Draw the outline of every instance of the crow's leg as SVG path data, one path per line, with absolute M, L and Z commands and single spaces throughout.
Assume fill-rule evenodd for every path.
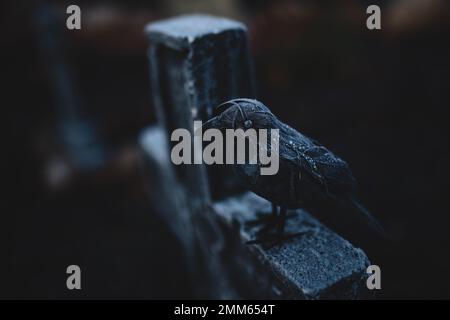
M 278 207 L 273 203 L 272 202 L 271 213 L 272 214 L 267 214 L 267 212 L 263 213 L 257 213 L 257 219 L 253 220 L 246 221 L 246 225 L 249 226 L 261 226 L 259 231 L 260 233 L 264 233 L 276 227 L 278 218 Z
M 287 218 L 288 219 L 296 216 L 296 214 L 294 213 L 288 215 L 286 207 L 278 206 L 272 202 L 272 211 L 271 215 L 266 215 L 261 217 L 255 220 L 251 220 L 246 222 L 246 226 L 253 226 L 260 225 L 259 229 L 256 233 L 257 237 L 263 236 L 266 234 L 271 233 L 275 236 L 283 235 L 283 233 Z
M 272 204 L 272 211 L 271 215 L 266 218 L 267 220 L 262 222 L 262 227 L 257 231 L 257 235 L 259 236 L 263 236 L 276 228 L 278 224 L 278 220 L 279 216 L 278 211 L 279 211 L 277 206 L 273 203 Z
M 286 221 L 287 210 L 286 207 L 280 207 L 280 213 L 278 217 L 277 232 L 277 234 L 278 236 L 282 236 L 284 232 Z
M 287 217 L 288 219 L 287 212 L 287 207 L 280 207 L 280 212 L 276 219 L 276 233 L 266 233 L 268 232 L 262 233 L 261 230 L 257 233 L 257 238 L 253 240 L 248 241 L 247 244 L 262 244 L 268 246 L 268 247 L 283 243 L 283 242 L 291 239 L 305 234 L 305 232 L 301 232 L 286 234 L 284 231 L 286 223 Z
M 272 218 L 275 220 L 277 218 L 278 214 L 278 208 L 273 202 L 272 205 Z

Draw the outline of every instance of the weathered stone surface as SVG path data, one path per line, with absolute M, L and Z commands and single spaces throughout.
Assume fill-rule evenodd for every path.
M 362 250 L 354 247 L 348 242 L 321 224 L 304 210 L 290 210 L 286 228 L 286 234 L 301 233 L 291 239 L 270 247 L 266 247 L 258 245 L 248 245 L 250 250 L 254 251 L 269 267 L 281 284 L 282 296 L 297 298 L 317 299 L 322 298 L 363 298 L 367 292 L 366 285 L 366 269 L 370 262 Z M 221 202 L 215 203 L 214 207 L 220 216 L 231 224 L 236 220 L 241 227 L 240 232 L 243 241 L 255 239 L 258 226 L 250 223 L 259 217 L 260 213 L 271 214 L 271 204 L 253 193 L 249 192 L 237 197 L 229 198 Z

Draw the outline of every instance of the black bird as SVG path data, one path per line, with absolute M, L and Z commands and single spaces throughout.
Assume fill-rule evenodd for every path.
M 260 164 L 234 164 L 233 168 L 249 189 L 272 203 L 272 214 L 276 217 L 277 237 L 282 237 L 286 219 L 286 213 L 287 209 L 320 207 L 324 205 L 330 209 L 325 216 L 324 222 L 331 221 L 360 221 L 353 226 L 360 228 L 368 227 L 380 235 L 384 234 L 383 229 L 367 210 L 354 199 L 355 186 L 355 179 L 352 174 L 347 163 L 316 141 L 302 134 L 281 121 L 262 103 L 256 100 L 243 98 L 227 101 L 217 107 L 212 118 L 203 124 L 202 129 L 214 128 L 219 129 L 269 129 L 279 129 L 279 172 L 274 175 L 260 175 Z M 267 147 L 271 151 L 270 138 Z M 277 215 L 277 207 L 281 209 Z

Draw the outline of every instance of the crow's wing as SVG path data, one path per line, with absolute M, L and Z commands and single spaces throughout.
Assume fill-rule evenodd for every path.
M 290 161 L 305 170 L 313 177 L 326 186 L 328 191 L 339 194 L 342 193 L 352 192 L 355 186 L 355 180 L 347 163 L 343 160 L 335 155 L 322 145 L 285 124 L 280 122 L 280 148 L 279 146 L 280 159 Z

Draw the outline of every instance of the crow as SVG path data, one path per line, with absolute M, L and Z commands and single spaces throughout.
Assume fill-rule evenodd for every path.
M 253 99 L 239 98 L 221 103 L 215 110 L 212 118 L 203 124 L 202 128 L 206 130 L 212 128 L 221 130 L 230 129 L 268 129 L 279 129 L 279 171 L 274 175 L 261 175 L 260 171 L 261 163 L 233 164 L 233 168 L 237 175 L 248 189 L 272 203 L 273 224 L 276 228 L 275 235 L 270 236 L 283 237 L 286 220 L 287 209 L 326 207 L 331 208 L 320 220 L 331 221 L 352 222 L 343 224 L 363 229 L 367 227 L 379 235 L 384 235 L 383 229 L 376 219 L 355 199 L 356 181 L 347 163 L 316 141 L 299 132 L 281 121 L 261 102 Z M 271 153 L 271 141 L 268 137 L 267 150 Z M 354 220 L 359 223 L 353 224 Z M 257 240 L 251 243 L 260 242 Z

